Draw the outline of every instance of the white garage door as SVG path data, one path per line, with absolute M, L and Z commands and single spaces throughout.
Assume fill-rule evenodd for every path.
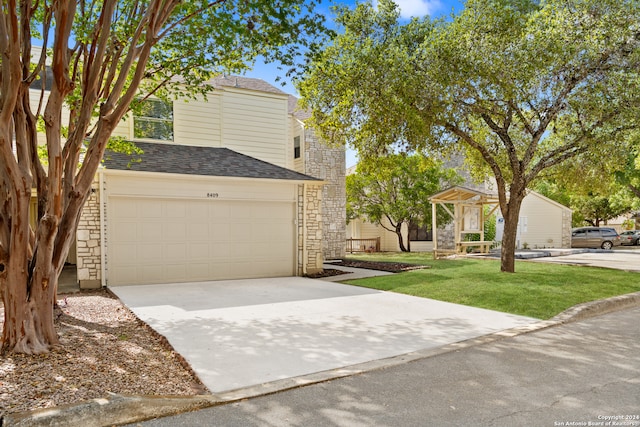
M 264 277 L 294 276 L 295 256 L 294 202 L 262 201 L 188 200 L 118 197 L 110 197 L 107 224 L 107 271 L 108 285 L 147 284 Z

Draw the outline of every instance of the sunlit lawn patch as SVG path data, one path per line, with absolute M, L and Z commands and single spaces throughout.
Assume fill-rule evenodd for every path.
M 543 319 L 548 319 L 577 304 L 623 294 L 640 291 L 640 274 L 600 268 L 521 261 L 516 261 L 516 273 L 501 273 L 499 260 L 481 259 L 453 259 L 433 260 L 430 254 L 420 253 L 379 254 L 354 255 L 348 257 L 366 260 L 402 262 L 427 265 L 431 268 L 386 276 L 349 281 L 350 284 L 500 311 Z

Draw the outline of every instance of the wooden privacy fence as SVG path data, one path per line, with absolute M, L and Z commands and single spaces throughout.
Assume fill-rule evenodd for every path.
M 375 238 L 359 239 L 347 239 L 346 246 L 346 251 L 350 253 L 357 252 L 380 252 L 380 236 Z

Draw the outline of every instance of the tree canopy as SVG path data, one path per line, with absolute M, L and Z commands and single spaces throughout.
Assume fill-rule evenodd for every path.
M 358 164 L 355 173 L 346 176 L 347 202 L 347 219 L 359 218 L 378 225 L 397 234 L 400 251 L 410 251 L 410 242 L 403 239 L 402 225 L 416 224 L 422 226 L 429 226 L 433 225 L 431 205 L 428 197 L 447 187 L 459 184 L 464 180 L 452 169 L 443 168 L 442 163 L 420 154 L 409 155 L 403 154 L 393 154 L 385 156 L 365 159 Z M 449 218 L 445 212 L 441 212 L 442 216 L 437 219 L 438 223 L 445 224 Z
M 397 7 L 390 0 L 379 0 L 376 8 L 370 3 L 359 4 L 354 11 L 338 7 L 338 22 L 344 28 L 313 62 L 298 85 L 304 104 L 313 111 L 312 121 L 325 139 L 354 146 L 364 156 L 390 152 L 395 149 L 420 150 L 427 146 L 445 151 L 463 149 L 475 175 L 494 179 L 505 224 L 502 245 L 502 270 L 513 272 L 517 229 L 520 207 L 528 186 L 535 181 L 541 172 L 581 153 L 597 151 L 603 154 L 636 127 L 640 102 L 639 78 L 640 50 L 640 4 L 632 0 L 468 0 L 463 11 L 449 20 L 432 21 L 427 18 L 400 23 Z
M 249 68 L 257 55 L 295 68 L 300 53 L 311 52 L 326 33 L 324 18 L 313 11 L 318 1 L 287 0 L 283 1 L 245 0 L 186 1 L 172 0 L 101 0 L 90 2 L 71 0 L 54 0 L 47 2 L 3 1 L 0 7 L 0 190 L 3 202 L 0 206 L 0 292 L 5 310 L 2 350 L 30 353 L 46 352 L 58 342 L 53 323 L 53 311 L 58 279 L 68 252 L 79 217 L 112 132 L 137 98 L 205 95 L 210 88 L 207 81 L 216 74 L 242 71 Z M 32 190 L 38 204 L 35 227 L 28 223 Z M 39 131 L 45 134 L 45 151 L 37 145 Z M 38 54 L 33 45 L 44 47 Z M 69 121 L 62 123 L 67 112 Z M 45 160 L 38 155 L 45 152 Z

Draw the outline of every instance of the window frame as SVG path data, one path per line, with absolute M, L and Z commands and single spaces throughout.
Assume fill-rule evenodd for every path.
M 175 141 L 175 118 L 174 103 L 171 101 L 167 101 L 157 98 L 149 98 L 142 100 L 137 101 L 143 103 L 150 103 L 163 104 L 169 113 L 167 116 L 163 117 L 147 116 L 136 114 L 135 110 L 132 113 L 132 132 L 133 140 L 144 141 L 161 142 L 170 143 Z M 136 135 L 138 130 L 136 125 L 141 122 L 150 124 L 157 123 L 162 123 L 170 125 L 170 139 L 166 138 L 157 138 L 152 136 L 157 136 L 157 133 L 151 136 L 147 135 L 141 136 Z M 153 109 L 150 111 L 157 111 L 159 110 Z
M 294 159 L 298 159 L 301 158 L 301 138 L 299 135 L 294 137 Z

